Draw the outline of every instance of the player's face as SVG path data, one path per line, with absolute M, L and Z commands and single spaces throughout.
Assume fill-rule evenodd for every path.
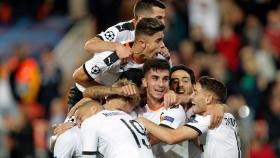
M 149 70 L 149 71 L 146 75 L 143 80 L 143 85 L 146 89 L 147 93 L 147 98 L 150 99 L 151 99 L 157 102 L 161 100 L 166 92 L 169 90 L 169 71 L 167 70 Z
M 145 61 L 154 58 L 157 54 L 157 53 L 161 52 L 162 49 L 166 47 L 165 46 L 163 42 L 163 39 L 164 35 L 163 31 L 160 31 L 151 36 L 146 36 L 143 38 L 145 43 L 145 47 L 143 52 L 142 53 L 142 57 L 141 57 L 143 61 Z
M 171 76 L 171 82 L 170 86 L 171 90 L 173 90 L 178 94 L 191 95 L 191 94 L 193 90 L 193 86 L 191 82 L 191 78 L 189 74 L 186 71 L 182 70 L 176 70 L 178 71 L 174 71 Z
M 165 9 L 164 9 L 157 7 L 153 7 L 152 10 L 151 14 L 148 15 L 152 18 L 156 18 L 160 20 L 164 25 L 165 23 Z
M 193 94 L 192 92 L 191 98 L 193 106 L 192 105 L 193 111 L 194 113 L 198 113 L 198 114 L 203 112 L 206 111 L 207 99 L 208 95 L 206 91 L 202 89 L 201 85 L 198 82 L 196 85 L 195 83 Z

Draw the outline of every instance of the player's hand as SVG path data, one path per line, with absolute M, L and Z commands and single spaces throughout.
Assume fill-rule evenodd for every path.
M 90 98 L 84 98 L 82 99 L 71 108 L 67 115 L 68 118 L 69 116 L 69 118 L 74 115 L 74 114 L 78 107 L 85 103 L 86 102 L 93 100 Z
M 116 53 L 119 59 L 125 59 L 129 57 L 132 53 L 130 48 L 128 48 L 123 45 L 119 43 L 116 49 Z
M 59 135 L 63 133 L 67 130 L 75 126 L 75 123 L 71 122 L 64 122 L 66 123 L 62 123 L 58 125 L 53 125 L 53 132 L 55 135 Z
M 126 96 L 130 96 L 138 94 L 138 89 L 136 85 L 132 84 L 127 84 L 129 85 L 126 85 L 122 87 L 121 88 L 121 94 L 120 95 Z
M 166 108 L 166 109 L 175 104 L 176 104 L 176 97 L 177 97 L 175 92 L 172 90 L 168 90 L 170 91 L 167 91 L 164 95 L 162 106 Z
M 209 128 L 212 129 L 217 127 L 221 122 L 223 118 L 225 110 L 224 106 L 220 104 L 213 104 L 215 105 L 211 105 L 207 106 L 207 109 L 206 112 L 202 115 L 206 116 L 207 115 L 211 115 L 211 120 Z

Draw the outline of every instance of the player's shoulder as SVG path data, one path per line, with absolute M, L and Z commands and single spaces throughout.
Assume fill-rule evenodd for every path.
M 115 29 L 116 27 L 118 31 L 121 32 L 126 30 L 131 31 L 135 30 L 134 24 L 134 20 L 132 19 L 133 20 L 125 21 L 121 22 L 116 24 L 117 25 L 114 25 Z
M 182 105 L 178 104 L 177 104 L 175 105 L 174 105 L 167 109 L 164 113 L 165 116 L 171 116 L 177 119 L 181 119 L 185 120 L 186 117 L 184 109 Z
M 79 132 L 80 129 L 76 126 L 74 126 L 74 127 L 67 130 L 63 133 L 59 135 L 57 139 L 57 143 L 62 142 L 66 144 L 71 145 L 69 144 L 74 145 L 75 143 L 75 139 L 72 138 L 78 138 L 78 136 L 80 133 L 79 134 L 80 130 Z
M 182 113 L 185 115 L 185 112 L 183 106 L 179 104 L 176 104 L 172 106 L 167 109 L 167 111 L 171 112 Z
M 192 117 L 191 123 L 197 123 L 210 124 L 211 118 L 211 116 L 209 115 L 203 116 L 205 115 L 195 114 L 194 117 Z

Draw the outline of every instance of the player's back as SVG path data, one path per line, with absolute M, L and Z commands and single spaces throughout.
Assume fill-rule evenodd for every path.
M 241 156 L 240 146 L 240 142 L 239 140 L 237 123 L 235 119 L 232 114 L 226 113 L 225 112 L 224 117 L 222 123 L 216 128 L 207 131 L 206 145 L 204 149 L 205 149 L 203 158 L 212 157 L 235 158 L 237 158 Z
M 82 127 L 83 129 L 84 124 L 91 127 L 95 132 L 98 139 L 98 152 L 105 157 L 110 158 L 152 158 L 153 156 L 149 142 L 145 133 L 145 128 L 135 121 L 127 114 L 121 111 L 112 111 L 104 110 L 84 121 Z M 82 150 L 87 151 L 91 149 L 89 149 Z

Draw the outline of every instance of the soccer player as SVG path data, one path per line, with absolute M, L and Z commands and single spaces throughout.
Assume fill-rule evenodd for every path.
M 159 51 L 164 46 L 163 39 L 163 34 L 164 26 L 159 19 L 151 18 L 142 18 L 138 23 L 136 27 L 136 32 L 135 30 L 136 37 L 134 43 L 129 43 L 132 44 L 132 53 L 131 57 L 128 61 L 128 63 L 125 63 L 116 56 L 116 53 L 109 51 L 104 52 L 95 54 L 93 58 L 89 60 L 82 66 L 75 71 L 73 75 L 75 81 L 78 89 L 83 92 L 84 88 L 82 87 L 87 87 L 98 84 L 110 86 L 118 79 L 121 73 L 131 68 L 141 68 L 143 63 L 148 59 L 155 58 Z
M 97 113 L 91 106 L 90 109 L 85 106 L 80 107 L 75 114 L 78 120 L 82 121 L 81 128 L 83 147 L 83 157 L 93 157 L 102 156 L 108 158 L 148 158 L 152 158 L 153 156 L 149 142 L 145 132 L 145 128 L 134 120 L 133 120 L 131 116 L 127 114 L 131 112 L 138 104 L 140 100 L 139 94 L 133 96 L 127 97 L 116 95 L 109 96 L 106 103 L 102 106 L 107 110 L 103 110 Z M 126 83 L 121 80 L 114 85 L 121 86 Z
M 114 58 L 125 59 L 127 62 L 127 58 L 131 56 L 132 52 L 130 46 L 124 46 L 124 43 L 135 41 L 135 33 L 136 25 L 141 19 L 145 17 L 156 18 L 160 20 L 164 25 L 165 11 L 166 6 L 159 0 L 139 0 L 134 7 L 134 19 L 129 21 L 119 23 L 109 28 L 105 32 L 101 32 L 101 33 L 95 37 L 87 41 L 85 45 L 85 50 L 92 53 L 98 53 L 106 51 L 116 52 Z M 84 89 L 78 83 L 70 89 L 70 93 L 68 99 L 68 104 L 70 108 L 82 98 L 82 93 L 80 92 Z M 158 51 L 165 57 L 170 57 L 169 52 L 165 46 L 161 46 L 163 47 Z M 74 73 L 74 79 L 79 80 L 81 79 L 77 79 L 80 75 L 80 73 Z M 95 67 L 93 69 L 95 72 L 100 70 Z M 78 69 L 82 73 L 82 69 Z
M 75 125 L 67 130 L 67 127 L 64 129 L 61 129 L 61 134 L 59 131 L 59 134 L 55 136 L 52 137 L 54 137 L 52 141 L 53 144 L 51 145 L 54 149 L 53 150 L 53 154 L 55 158 L 63 158 L 78 157 L 82 157 L 82 145 L 81 132 L 79 127 L 77 125 L 75 116 L 71 118 L 69 118 L 68 122 L 70 122 Z M 95 101 L 88 98 L 84 98 L 77 103 L 78 104 L 81 106 L 85 105 L 86 103 L 90 103 L 91 105 L 95 107 L 96 111 L 104 110 L 100 103 Z
M 164 3 L 158 0 L 139 0 L 135 3 L 133 13 L 134 11 L 134 19 L 133 19 L 129 21 L 121 22 L 113 26 L 108 28 L 106 31 L 102 32 L 95 37 L 89 40 L 85 43 L 85 50 L 92 54 L 101 52 L 105 51 L 109 51 L 116 52 L 117 55 L 119 59 L 128 58 L 131 54 L 130 48 L 124 46 L 123 43 L 129 41 L 129 42 L 134 41 L 135 37 L 135 29 L 136 25 L 141 19 L 145 17 L 151 18 L 155 18 L 159 19 L 164 25 L 165 11 L 166 7 Z
M 96 114 L 104 109 L 109 110 L 121 110 L 127 112 L 131 112 L 134 107 L 138 105 L 140 98 L 139 94 L 129 97 L 121 95 L 112 95 L 107 98 L 107 103 L 102 106 L 100 103 L 93 100 L 85 99 L 85 98 L 76 104 L 80 104 L 76 110 L 75 115 L 76 121 L 74 121 L 78 126 L 74 126 L 73 128 L 66 130 L 63 134 L 59 135 L 56 141 L 54 149 L 54 157 L 62 158 L 73 157 L 82 157 L 82 142 L 81 131 L 78 127 L 84 120 L 92 115 Z M 133 83 L 127 80 L 120 80 L 111 87 L 118 91 L 122 91 L 123 88 L 127 86 L 133 85 Z M 152 153 L 150 149 L 148 149 L 148 152 Z M 134 141 L 130 141 L 130 143 L 132 142 Z M 146 150 L 141 150 L 144 151 Z
M 161 59 L 152 59 L 147 61 L 146 61 L 143 67 L 144 74 L 144 78 L 142 80 L 142 86 L 146 88 L 146 93 L 147 101 L 145 106 L 141 109 L 139 109 L 143 111 L 138 112 L 138 116 L 142 116 L 148 119 L 161 126 L 174 129 L 185 123 L 186 116 L 184 110 L 182 106 L 178 104 L 166 109 L 163 105 L 164 100 L 164 96 L 167 91 L 169 91 L 169 84 L 170 66 L 167 60 Z M 159 143 L 159 140 L 151 136 L 151 141 L 153 152 L 156 157 L 169 157 L 169 153 L 173 148 L 170 146 L 167 147 L 165 144 Z
M 232 114 L 225 113 L 222 123 L 215 129 L 209 129 L 210 121 L 210 116 L 205 116 L 201 115 L 206 111 L 208 105 L 222 103 L 226 100 L 227 91 L 224 85 L 220 82 L 215 79 L 208 77 L 201 77 L 197 82 L 194 88 L 194 92 L 191 97 L 193 106 L 193 112 L 196 113 L 195 119 L 191 122 L 186 124 L 176 129 L 175 130 L 161 127 L 155 124 L 147 119 L 143 118 L 138 118 L 138 122 L 144 125 L 148 131 L 161 140 L 169 144 L 174 144 L 180 142 L 184 140 L 189 140 L 195 138 L 203 133 L 207 133 L 206 144 L 204 148 L 203 156 L 211 158 L 224 157 L 233 158 L 240 157 L 241 152 L 240 149 L 240 145 L 238 135 L 238 128 L 235 119 Z

